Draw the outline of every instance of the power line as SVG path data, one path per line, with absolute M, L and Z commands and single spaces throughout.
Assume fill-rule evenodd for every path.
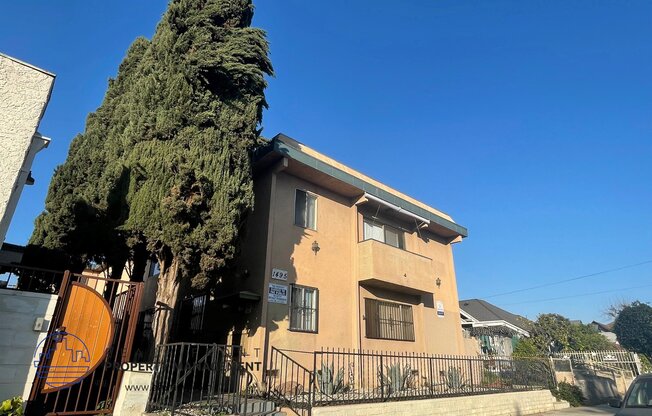
M 517 293 L 548 287 L 565 283 L 579 280 L 595 276 L 614 272 L 627 269 L 636 267 L 647 264 L 652 263 L 652 260 L 645 261 L 620 267 L 612 269 L 609 269 L 589 274 L 571 278 L 543 284 L 534 286 L 527 288 L 519 289 L 507 292 L 500 293 L 484 297 L 484 299 L 492 298 Z
M 636 286 L 632 287 L 616 289 L 587 293 L 575 295 L 566 296 L 536 300 L 525 301 L 505 304 L 504 306 L 517 305 L 521 304 L 536 303 L 558 300 L 597 295 L 602 294 L 622 291 L 629 290 L 651 287 L 652 284 L 648 284 L 646 285 Z

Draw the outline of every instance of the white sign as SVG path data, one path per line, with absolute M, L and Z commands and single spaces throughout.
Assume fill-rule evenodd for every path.
M 287 304 L 288 296 L 288 286 L 271 283 L 270 282 L 268 292 L 268 302 L 273 303 L 283 304 Z
M 439 318 L 443 318 L 444 316 L 444 305 L 442 301 L 438 301 L 436 302 L 437 310 L 437 315 Z
M 274 268 L 272 271 L 272 279 L 287 281 L 288 277 L 288 272 L 284 270 Z

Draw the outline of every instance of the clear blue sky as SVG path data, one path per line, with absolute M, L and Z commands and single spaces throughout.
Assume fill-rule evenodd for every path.
M 258 0 L 254 24 L 268 31 L 276 73 L 267 91 L 270 108 L 264 115 L 264 134 L 285 133 L 357 169 L 446 212 L 470 229 L 470 237 L 454 248 L 460 298 L 482 297 L 652 260 L 652 1 L 415 1 L 362 0 L 352 1 Z M 97 107 L 129 44 L 139 35 L 150 37 L 166 5 L 166 1 L 26 1 L 4 3 L 0 15 L 0 51 L 57 73 L 54 92 L 40 131 L 53 139 L 49 148 L 38 155 L 33 170 L 37 184 L 25 189 L 6 241 L 21 244 L 28 240 L 36 215 L 41 211 L 53 168 L 64 161 L 71 138 L 83 130 L 86 115 Z M 555 312 L 586 321 L 603 319 L 602 310 L 614 299 L 652 301 L 652 263 L 537 290 L 489 298 L 493 303 L 532 318 L 542 312 Z M 582 294 L 649 285 L 648 287 L 588 296 Z M 555 297 L 567 297 L 556 301 L 532 302 Z

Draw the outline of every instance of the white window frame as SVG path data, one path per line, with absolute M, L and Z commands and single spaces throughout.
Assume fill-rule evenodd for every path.
M 312 192 L 299 188 L 295 188 L 293 208 L 294 219 L 293 220 L 295 225 L 299 227 L 312 230 L 317 231 L 317 227 L 318 219 L 317 221 L 318 209 L 318 195 Z M 314 228 L 307 224 L 307 218 L 305 219 L 306 224 L 297 224 L 297 196 L 298 192 L 302 192 L 306 194 L 306 198 L 310 197 L 314 199 Z
M 362 233 L 363 241 L 371 240 L 378 241 L 382 243 L 386 244 L 399 249 L 405 250 L 405 235 L 404 231 L 396 227 L 386 224 L 382 222 L 373 220 L 367 217 L 363 217 L 363 226 Z M 372 226 L 381 227 L 383 232 L 383 238 L 382 240 L 372 237 L 367 237 L 365 224 L 368 223 Z M 387 242 L 386 233 L 386 229 L 387 227 L 397 232 L 398 236 L 398 246 L 396 246 Z
M 289 314 L 289 331 L 312 333 L 318 333 L 319 325 L 319 292 L 318 288 L 294 284 L 290 284 L 290 291 Z M 294 314 L 292 310 L 296 308 L 299 309 L 308 309 L 315 315 L 311 318 L 313 324 L 311 328 L 302 327 L 305 321 L 295 322 L 293 318 Z M 312 294 L 314 294 L 314 304 L 312 308 L 307 308 L 301 304 L 305 304 L 305 296 L 308 291 Z M 295 290 L 300 290 L 304 297 L 302 298 L 300 306 L 299 305 L 295 306 Z

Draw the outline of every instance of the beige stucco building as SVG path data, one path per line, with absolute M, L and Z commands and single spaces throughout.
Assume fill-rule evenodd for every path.
M 467 235 L 467 230 L 446 214 L 397 191 L 283 135 L 279 135 L 255 154 L 255 209 L 249 221 L 242 247 L 242 263 L 238 281 L 242 283 L 221 301 L 224 321 L 237 322 L 228 341 L 243 345 L 249 354 L 246 360 L 263 364 L 270 348 L 312 351 L 327 347 L 372 350 L 457 354 L 463 354 L 465 350 L 461 327 L 452 245 Z
M 49 100 L 55 76 L 50 73 L 0 53 L 0 156 L 0 215 L 0 244 L 3 242 L 24 185 L 33 183 L 30 171 L 36 153 L 48 145 L 50 140 L 36 132 Z

